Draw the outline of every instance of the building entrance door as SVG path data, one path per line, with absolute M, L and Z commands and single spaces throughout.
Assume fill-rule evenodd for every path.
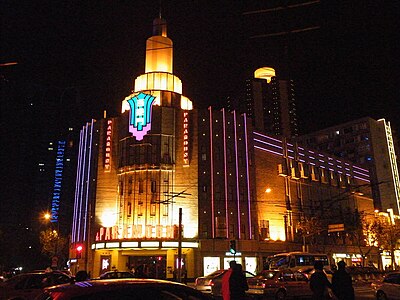
M 128 261 L 129 266 L 131 270 L 134 269 L 135 276 L 145 278 L 166 279 L 166 255 L 159 255 L 157 256 L 129 256 Z

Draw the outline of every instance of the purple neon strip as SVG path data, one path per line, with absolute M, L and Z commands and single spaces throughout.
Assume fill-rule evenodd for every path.
M 301 150 L 303 150 L 305 149 L 301 147 L 297 147 Z
M 212 227 L 212 238 L 215 238 L 215 220 L 214 222 L 215 213 L 214 208 L 215 210 L 214 203 L 214 191 L 213 184 L 214 186 L 214 182 L 213 155 L 213 127 L 212 110 L 211 106 L 208 108 L 210 112 L 210 161 L 211 181 L 211 185 L 210 189 L 211 195 L 211 213 L 212 221 L 211 219 Z
M 301 156 L 305 156 L 305 154 L 301 152 L 297 153 Z
M 83 227 L 84 225 L 83 231 L 84 229 L 83 236 L 83 240 L 86 241 L 88 237 L 86 235 L 88 223 L 88 217 L 87 219 L 88 213 L 89 193 L 90 184 L 91 182 L 90 177 L 90 173 L 92 153 L 93 136 L 94 122 L 93 118 L 91 124 L 90 129 L 91 129 L 90 134 L 90 135 L 89 156 L 88 161 L 86 190 L 86 199 L 85 204 L 84 215 L 85 221 Z
M 78 221 L 77 225 L 78 229 L 77 236 L 77 241 L 81 241 L 82 239 L 81 234 L 82 236 L 82 224 L 81 226 L 82 220 L 82 216 L 83 210 L 82 210 L 84 194 L 84 184 L 86 179 L 85 175 L 86 165 L 86 161 L 87 153 L 86 155 L 87 147 L 87 142 L 88 126 L 88 122 L 85 127 L 84 136 L 83 152 L 82 171 L 81 192 L 79 202 Z
M 305 160 L 301 159 L 298 160 L 301 162 L 305 162 Z
M 353 171 L 354 173 L 364 176 L 369 176 L 369 174 L 365 174 L 365 173 L 354 170 Z
M 282 143 L 282 141 L 271 137 L 257 132 L 253 132 L 253 134 L 258 135 L 263 137 L 277 142 Z
M 224 181 L 225 201 L 225 208 L 226 228 L 227 228 L 226 233 L 226 238 L 229 238 L 229 219 L 228 198 L 228 188 L 227 167 L 227 151 L 226 126 L 226 119 L 225 110 L 223 107 L 222 111 L 223 115 L 223 129 L 224 149 Z
M 279 149 L 283 149 L 282 147 L 274 144 L 272 144 L 268 142 L 257 139 L 252 139 L 257 142 L 258 142 L 274 147 Z
M 238 238 L 241 239 L 241 226 L 240 207 L 240 198 L 239 183 L 239 179 L 238 160 L 238 156 L 237 137 L 237 128 L 236 115 L 236 111 L 233 112 L 234 118 L 234 125 L 235 145 L 235 150 L 236 178 L 237 198 L 237 209 L 238 229 Z
M 74 209 L 73 216 L 72 231 L 71 242 L 76 242 L 76 225 L 77 217 L 78 219 L 77 213 L 79 209 L 78 207 L 79 203 L 80 186 L 81 176 L 81 171 L 82 165 L 81 167 L 82 153 L 82 142 L 83 132 L 81 129 L 80 133 L 80 137 L 78 154 L 77 175 L 75 185 L 75 192 Z
M 248 142 L 247 123 L 246 114 L 243 114 L 244 124 L 245 141 L 246 161 L 246 168 L 247 186 L 248 206 L 248 212 L 249 232 L 249 238 L 252 239 L 252 225 L 251 206 L 251 196 L 250 191 L 251 193 L 250 186 L 249 167 L 249 161 L 248 152 L 249 154 L 248 146 Z
M 307 158 L 315 160 L 315 157 L 310 156 Z
M 369 170 L 359 167 L 355 165 L 353 165 L 353 168 L 358 169 L 365 172 L 369 173 Z
M 268 149 L 262 148 L 258 146 L 254 146 L 254 148 L 255 148 L 268 152 L 275 154 L 279 156 L 282 156 L 282 153 L 279 153 Z
M 354 178 L 358 179 L 363 181 L 370 182 L 370 180 L 365 178 L 357 177 L 359 176 L 354 176 Z
M 315 166 L 316 164 L 311 162 L 308 164 L 310 164 Z
M 288 156 L 288 158 L 294 159 L 294 156 Z

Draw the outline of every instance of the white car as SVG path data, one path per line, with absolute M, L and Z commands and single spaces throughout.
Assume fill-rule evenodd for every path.
M 376 295 L 376 299 L 381 300 L 389 300 L 394 299 L 392 300 L 400 299 L 400 272 L 393 272 L 386 275 L 381 282 L 377 283 L 374 283 L 373 287 L 375 290 Z

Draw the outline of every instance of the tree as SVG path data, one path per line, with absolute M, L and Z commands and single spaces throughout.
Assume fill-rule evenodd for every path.
M 300 235 L 302 237 L 303 243 L 303 247 L 306 248 L 306 244 L 307 240 L 310 245 L 312 245 L 316 243 L 316 237 L 322 233 L 325 229 L 320 219 L 314 216 L 312 217 L 302 217 L 297 226 L 297 231 Z
M 67 240 L 66 238 L 59 235 L 58 231 L 50 228 L 40 232 L 40 242 L 42 247 L 41 252 L 46 255 L 51 259 L 54 256 L 59 255 L 63 256 L 63 254 L 67 245 Z
M 400 232 L 400 221 L 393 222 L 388 218 L 376 218 L 372 223 L 369 228 L 370 236 L 371 240 L 382 250 L 387 250 L 390 252 L 391 260 L 391 265 L 392 269 L 395 269 L 395 260 L 394 251 L 399 248 Z
M 348 219 L 345 225 L 347 233 L 349 234 L 352 240 L 353 244 L 355 244 L 359 249 L 360 254 L 362 258 L 362 266 L 365 266 L 365 259 L 376 246 L 376 243 L 374 238 L 370 236 L 371 228 L 374 224 L 372 220 L 363 212 L 359 212 L 358 210 L 355 210 L 350 221 Z

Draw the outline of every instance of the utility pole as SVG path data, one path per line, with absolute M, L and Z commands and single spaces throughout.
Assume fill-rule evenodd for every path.
M 178 267 L 177 278 L 178 282 L 181 282 L 182 276 L 182 208 L 179 208 L 179 215 L 178 234 Z

